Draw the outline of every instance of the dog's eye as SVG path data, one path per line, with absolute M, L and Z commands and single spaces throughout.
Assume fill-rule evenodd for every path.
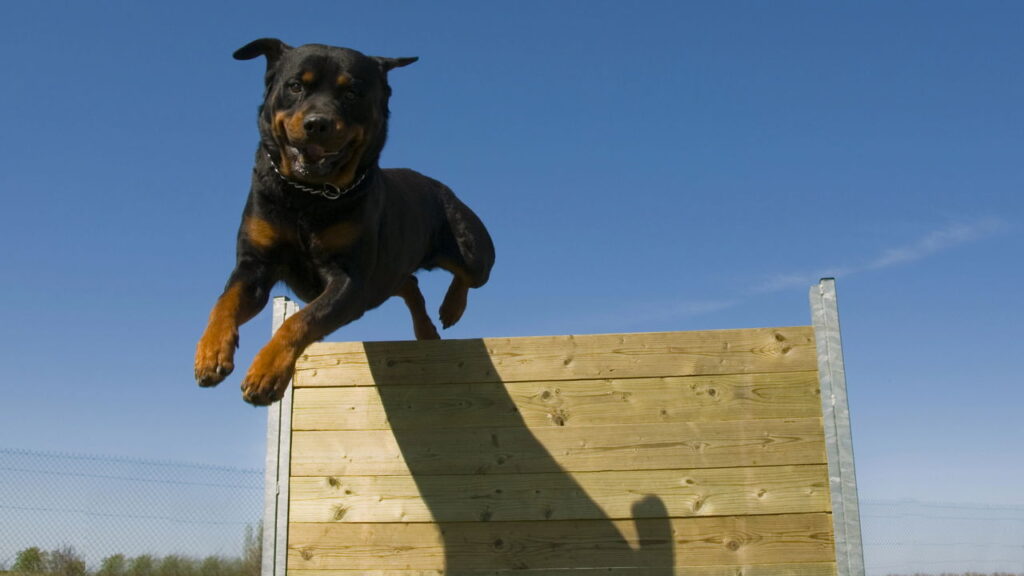
M 296 94 L 303 92 L 303 86 L 298 80 L 293 80 L 288 82 L 286 86 L 289 91 Z
M 353 102 L 357 100 L 360 96 L 353 90 L 348 90 L 343 95 L 343 99 L 348 102 Z

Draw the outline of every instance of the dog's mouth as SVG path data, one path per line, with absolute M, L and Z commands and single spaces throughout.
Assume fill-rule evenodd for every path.
M 347 126 L 338 118 L 320 113 L 280 111 L 274 115 L 271 126 L 272 135 L 277 152 L 278 167 L 284 176 L 311 184 L 331 184 L 339 187 L 343 183 L 338 181 L 351 178 L 351 166 L 359 155 L 362 132 L 358 126 Z
M 324 180 L 334 176 L 347 161 L 349 154 L 349 146 L 342 146 L 335 150 L 329 150 L 322 145 L 314 144 L 289 144 L 284 147 L 284 153 L 294 175 L 300 178 L 310 180 Z

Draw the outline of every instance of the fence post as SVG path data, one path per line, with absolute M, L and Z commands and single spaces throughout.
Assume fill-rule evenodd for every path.
M 863 550 L 849 410 L 846 388 L 835 283 L 834 278 L 822 278 L 819 284 L 810 288 L 810 301 L 818 358 L 820 386 L 830 485 L 838 576 L 864 576 Z
M 286 571 L 287 555 L 288 492 L 291 440 L 291 422 L 292 388 L 290 383 L 282 400 L 268 407 L 267 418 L 267 442 L 265 466 L 265 485 L 262 548 L 261 576 L 284 576 Z M 273 303 L 272 333 L 277 331 L 288 317 L 298 311 L 298 304 L 285 297 L 275 297 Z

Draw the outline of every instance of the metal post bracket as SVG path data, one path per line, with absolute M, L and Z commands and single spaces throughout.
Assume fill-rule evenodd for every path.
M 863 551 L 850 419 L 845 377 L 835 283 L 834 278 L 825 278 L 810 289 L 810 302 L 817 349 L 819 376 L 830 484 L 838 576 L 864 576 Z

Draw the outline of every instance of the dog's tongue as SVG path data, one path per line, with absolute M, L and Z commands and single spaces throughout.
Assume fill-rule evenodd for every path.
M 307 159 L 312 162 L 316 162 L 320 160 L 325 154 L 325 150 L 321 146 L 315 145 L 309 145 L 303 150 L 302 155 Z

